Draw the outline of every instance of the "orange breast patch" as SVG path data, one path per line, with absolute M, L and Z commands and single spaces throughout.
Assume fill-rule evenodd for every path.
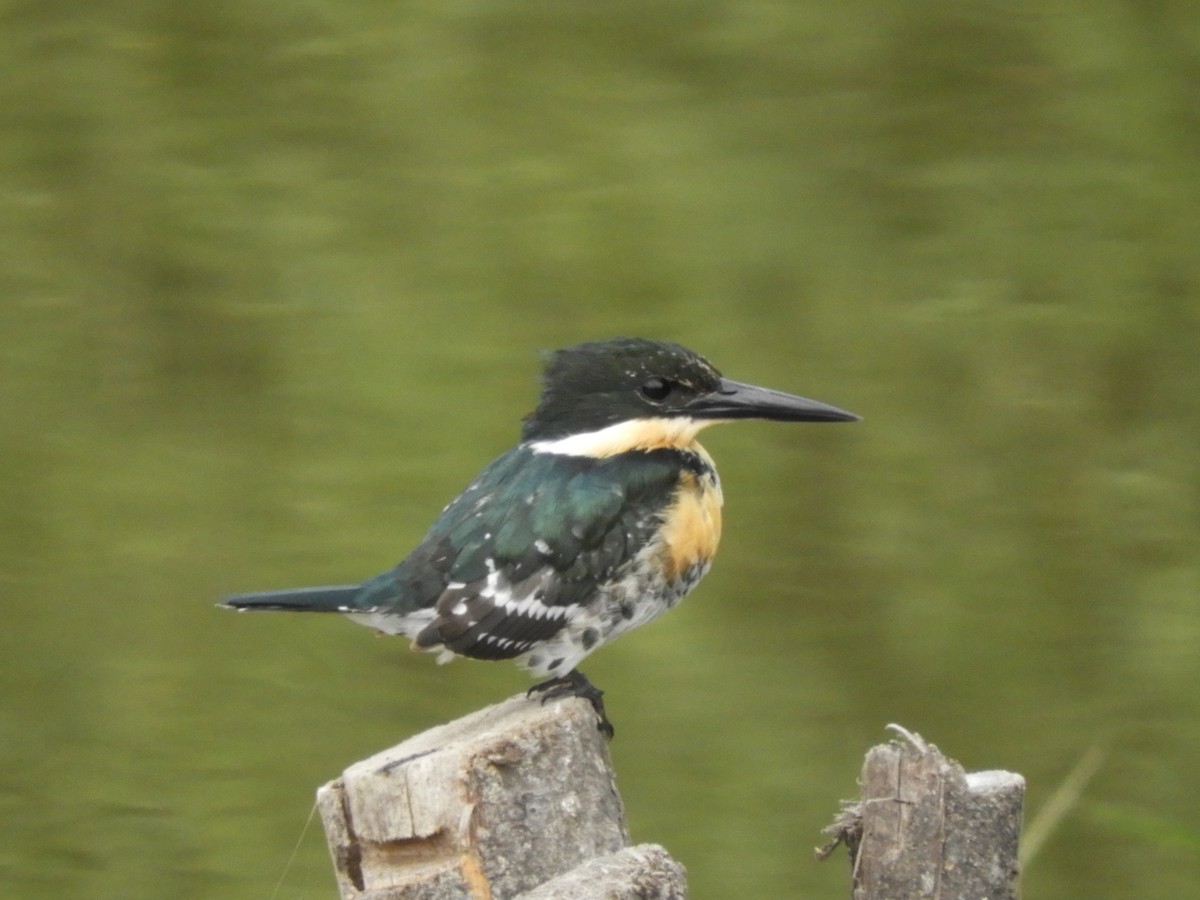
M 681 478 L 674 501 L 666 513 L 661 535 L 664 545 L 664 573 L 669 580 L 679 579 L 693 566 L 707 564 L 715 554 L 720 540 L 722 496 L 719 485 L 712 476 L 697 477 L 693 472 L 685 472 Z

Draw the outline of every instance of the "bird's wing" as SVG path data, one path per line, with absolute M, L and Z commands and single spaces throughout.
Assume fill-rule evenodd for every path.
M 537 453 L 522 445 L 496 460 L 448 506 L 413 553 L 390 574 L 409 608 L 433 609 L 435 618 L 416 638 L 418 646 L 443 646 L 462 655 L 495 659 L 516 657 L 558 632 L 574 609 L 589 602 L 600 586 L 619 576 L 623 566 L 653 537 L 676 490 L 685 454 L 670 448 L 603 458 Z

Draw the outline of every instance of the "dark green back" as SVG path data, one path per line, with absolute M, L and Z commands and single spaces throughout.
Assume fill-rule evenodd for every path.
M 450 583 L 472 584 L 489 576 L 489 562 L 510 582 L 517 582 L 549 563 L 560 576 L 544 598 L 546 605 L 585 603 L 597 584 L 611 579 L 645 545 L 661 522 L 661 514 L 672 500 L 682 470 L 700 471 L 705 464 L 692 454 L 676 449 L 637 451 L 601 459 L 534 452 L 522 444 L 497 458 L 445 509 L 413 552 L 392 570 L 366 582 L 357 606 L 404 613 L 432 606 Z

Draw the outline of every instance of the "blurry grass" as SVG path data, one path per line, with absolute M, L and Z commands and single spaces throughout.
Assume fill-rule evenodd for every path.
M 1022 832 L 1019 859 L 1021 868 L 1025 873 L 1071 813 L 1081 813 L 1134 844 L 1163 851 L 1178 850 L 1200 859 L 1200 828 L 1136 809 L 1126 804 L 1110 803 L 1091 800 L 1084 802 L 1088 786 L 1106 763 L 1109 751 L 1107 742 L 1095 744 L 1086 751 Z
M 1057 830 L 1067 816 L 1078 808 L 1086 788 L 1103 764 L 1109 752 L 1106 744 L 1097 744 L 1088 749 L 1063 781 L 1023 831 L 1019 853 L 1020 864 L 1024 870 L 1036 859 L 1044 845 Z
M 1177 849 L 1189 852 L 1200 860 L 1200 827 L 1169 820 L 1162 816 L 1136 810 L 1122 804 L 1089 802 L 1086 808 L 1089 816 L 1114 831 L 1143 844 L 1161 849 Z

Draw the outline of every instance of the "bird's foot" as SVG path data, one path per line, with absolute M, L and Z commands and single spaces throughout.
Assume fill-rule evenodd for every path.
M 590 702 L 598 717 L 598 730 L 607 738 L 611 740 L 615 731 L 606 714 L 603 699 L 604 692 L 592 684 L 583 673 L 577 670 L 573 670 L 566 674 L 549 679 L 528 689 L 527 696 L 531 698 L 540 694 L 542 704 L 552 699 L 559 699 L 565 697 L 580 697 Z

